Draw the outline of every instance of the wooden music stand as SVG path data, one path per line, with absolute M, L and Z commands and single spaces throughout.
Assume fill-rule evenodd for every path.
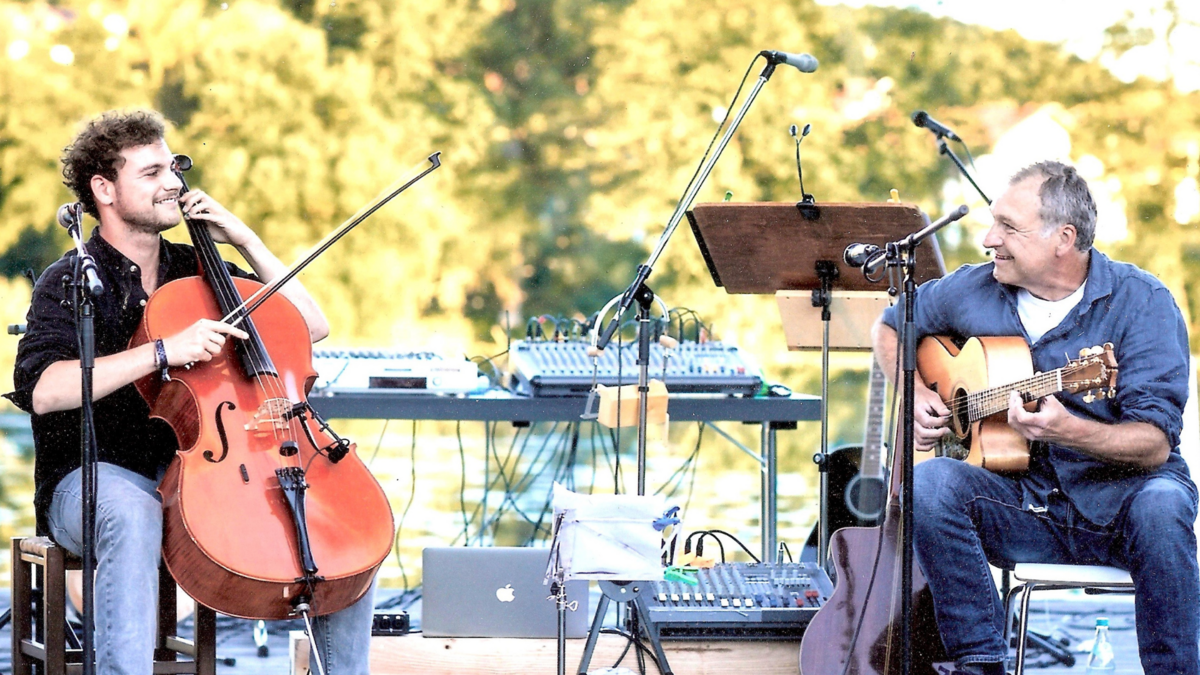
M 844 263 L 843 254 L 847 246 L 854 243 L 883 245 L 918 231 L 927 224 L 926 216 L 915 205 L 890 203 L 838 204 L 815 204 L 816 220 L 808 220 L 793 202 L 780 203 L 718 203 L 698 204 L 686 215 L 714 282 L 731 294 L 772 294 L 781 290 L 815 290 L 821 287 L 815 262 L 830 261 L 838 268 L 834 289 L 851 291 L 881 291 L 880 286 L 865 279 L 861 271 Z M 943 276 L 944 265 L 934 239 L 930 238 L 918 246 L 916 283 Z
M 828 407 L 829 353 L 831 349 L 870 350 L 869 328 L 889 298 L 879 283 L 867 279 L 861 270 L 844 262 L 843 255 L 849 244 L 873 244 L 881 248 L 922 229 L 929 221 L 916 205 L 898 203 L 826 204 L 785 203 L 701 203 L 686 215 L 715 285 L 735 294 L 776 294 L 790 349 L 821 349 L 822 357 L 821 451 L 816 457 L 821 477 L 818 561 L 825 564 L 830 533 L 828 526 Z M 945 275 L 944 264 L 935 238 L 929 237 L 917 247 L 915 279 L 918 283 Z M 838 311 L 840 329 L 836 344 L 830 339 L 834 310 Z M 821 321 L 819 342 L 813 339 L 817 321 Z

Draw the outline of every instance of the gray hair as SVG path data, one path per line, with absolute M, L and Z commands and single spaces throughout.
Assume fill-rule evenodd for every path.
M 1076 228 L 1075 249 L 1086 252 L 1091 248 L 1094 240 L 1097 209 L 1087 184 L 1072 166 L 1056 161 L 1048 160 L 1029 165 L 1012 176 L 1008 184 L 1014 185 L 1032 177 L 1043 178 L 1039 191 L 1040 205 L 1039 214 L 1043 222 L 1043 234 L 1047 234 L 1051 229 L 1070 223 Z

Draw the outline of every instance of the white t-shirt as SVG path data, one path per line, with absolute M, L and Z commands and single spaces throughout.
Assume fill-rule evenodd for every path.
M 1059 301 L 1048 301 L 1036 297 L 1023 288 L 1018 290 L 1017 297 L 1017 306 L 1019 317 L 1032 343 L 1036 343 L 1044 334 L 1060 324 L 1066 316 L 1082 299 L 1086 285 L 1086 280 L 1075 292 Z

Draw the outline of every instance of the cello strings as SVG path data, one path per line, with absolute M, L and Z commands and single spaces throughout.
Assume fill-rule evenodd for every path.
M 188 225 L 193 231 L 193 241 L 205 243 L 195 248 L 207 270 L 211 288 L 217 296 L 218 305 L 230 306 L 235 305 L 241 297 L 228 274 L 211 238 L 203 239 L 208 235 L 207 231 L 200 232 L 198 228 L 207 227 L 188 219 Z M 244 348 L 248 363 L 253 372 L 248 374 L 258 388 L 262 397 L 267 403 L 268 420 L 273 438 L 276 442 L 280 442 L 280 430 L 275 421 L 278 406 L 273 402 L 286 397 L 279 382 L 274 378 L 264 378 L 260 373 L 269 369 L 258 348 L 262 344 L 251 322 L 245 328 L 252 338 Z M 296 441 L 289 423 L 285 440 Z M 233 353 L 238 353 L 235 346 Z
M 184 213 L 184 218 L 194 244 L 194 249 L 208 273 L 209 285 L 214 292 L 219 309 L 235 305 L 240 296 L 208 230 L 206 222 L 198 224 Z M 242 348 L 254 373 L 246 373 L 254 380 L 262 397 L 269 400 L 271 395 L 258 373 L 266 369 L 266 363 L 257 349 L 263 345 L 251 323 L 249 332 L 254 340 Z M 172 168 L 180 182 L 182 191 L 190 191 L 190 187 L 177 163 Z M 272 419 L 272 435 L 278 441 L 277 427 Z M 237 354 L 236 346 L 232 351 Z

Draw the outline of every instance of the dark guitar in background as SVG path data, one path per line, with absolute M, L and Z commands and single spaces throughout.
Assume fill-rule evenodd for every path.
M 886 397 L 886 378 L 877 363 L 872 359 L 867 405 L 866 428 L 863 446 L 842 446 L 829 453 L 827 466 L 829 483 L 828 501 L 829 533 L 848 527 L 872 527 L 880 524 L 887 498 L 887 481 L 884 459 L 884 408 Z M 801 554 L 801 561 L 815 561 L 818 549 L 819 524 L 812 529 Z

